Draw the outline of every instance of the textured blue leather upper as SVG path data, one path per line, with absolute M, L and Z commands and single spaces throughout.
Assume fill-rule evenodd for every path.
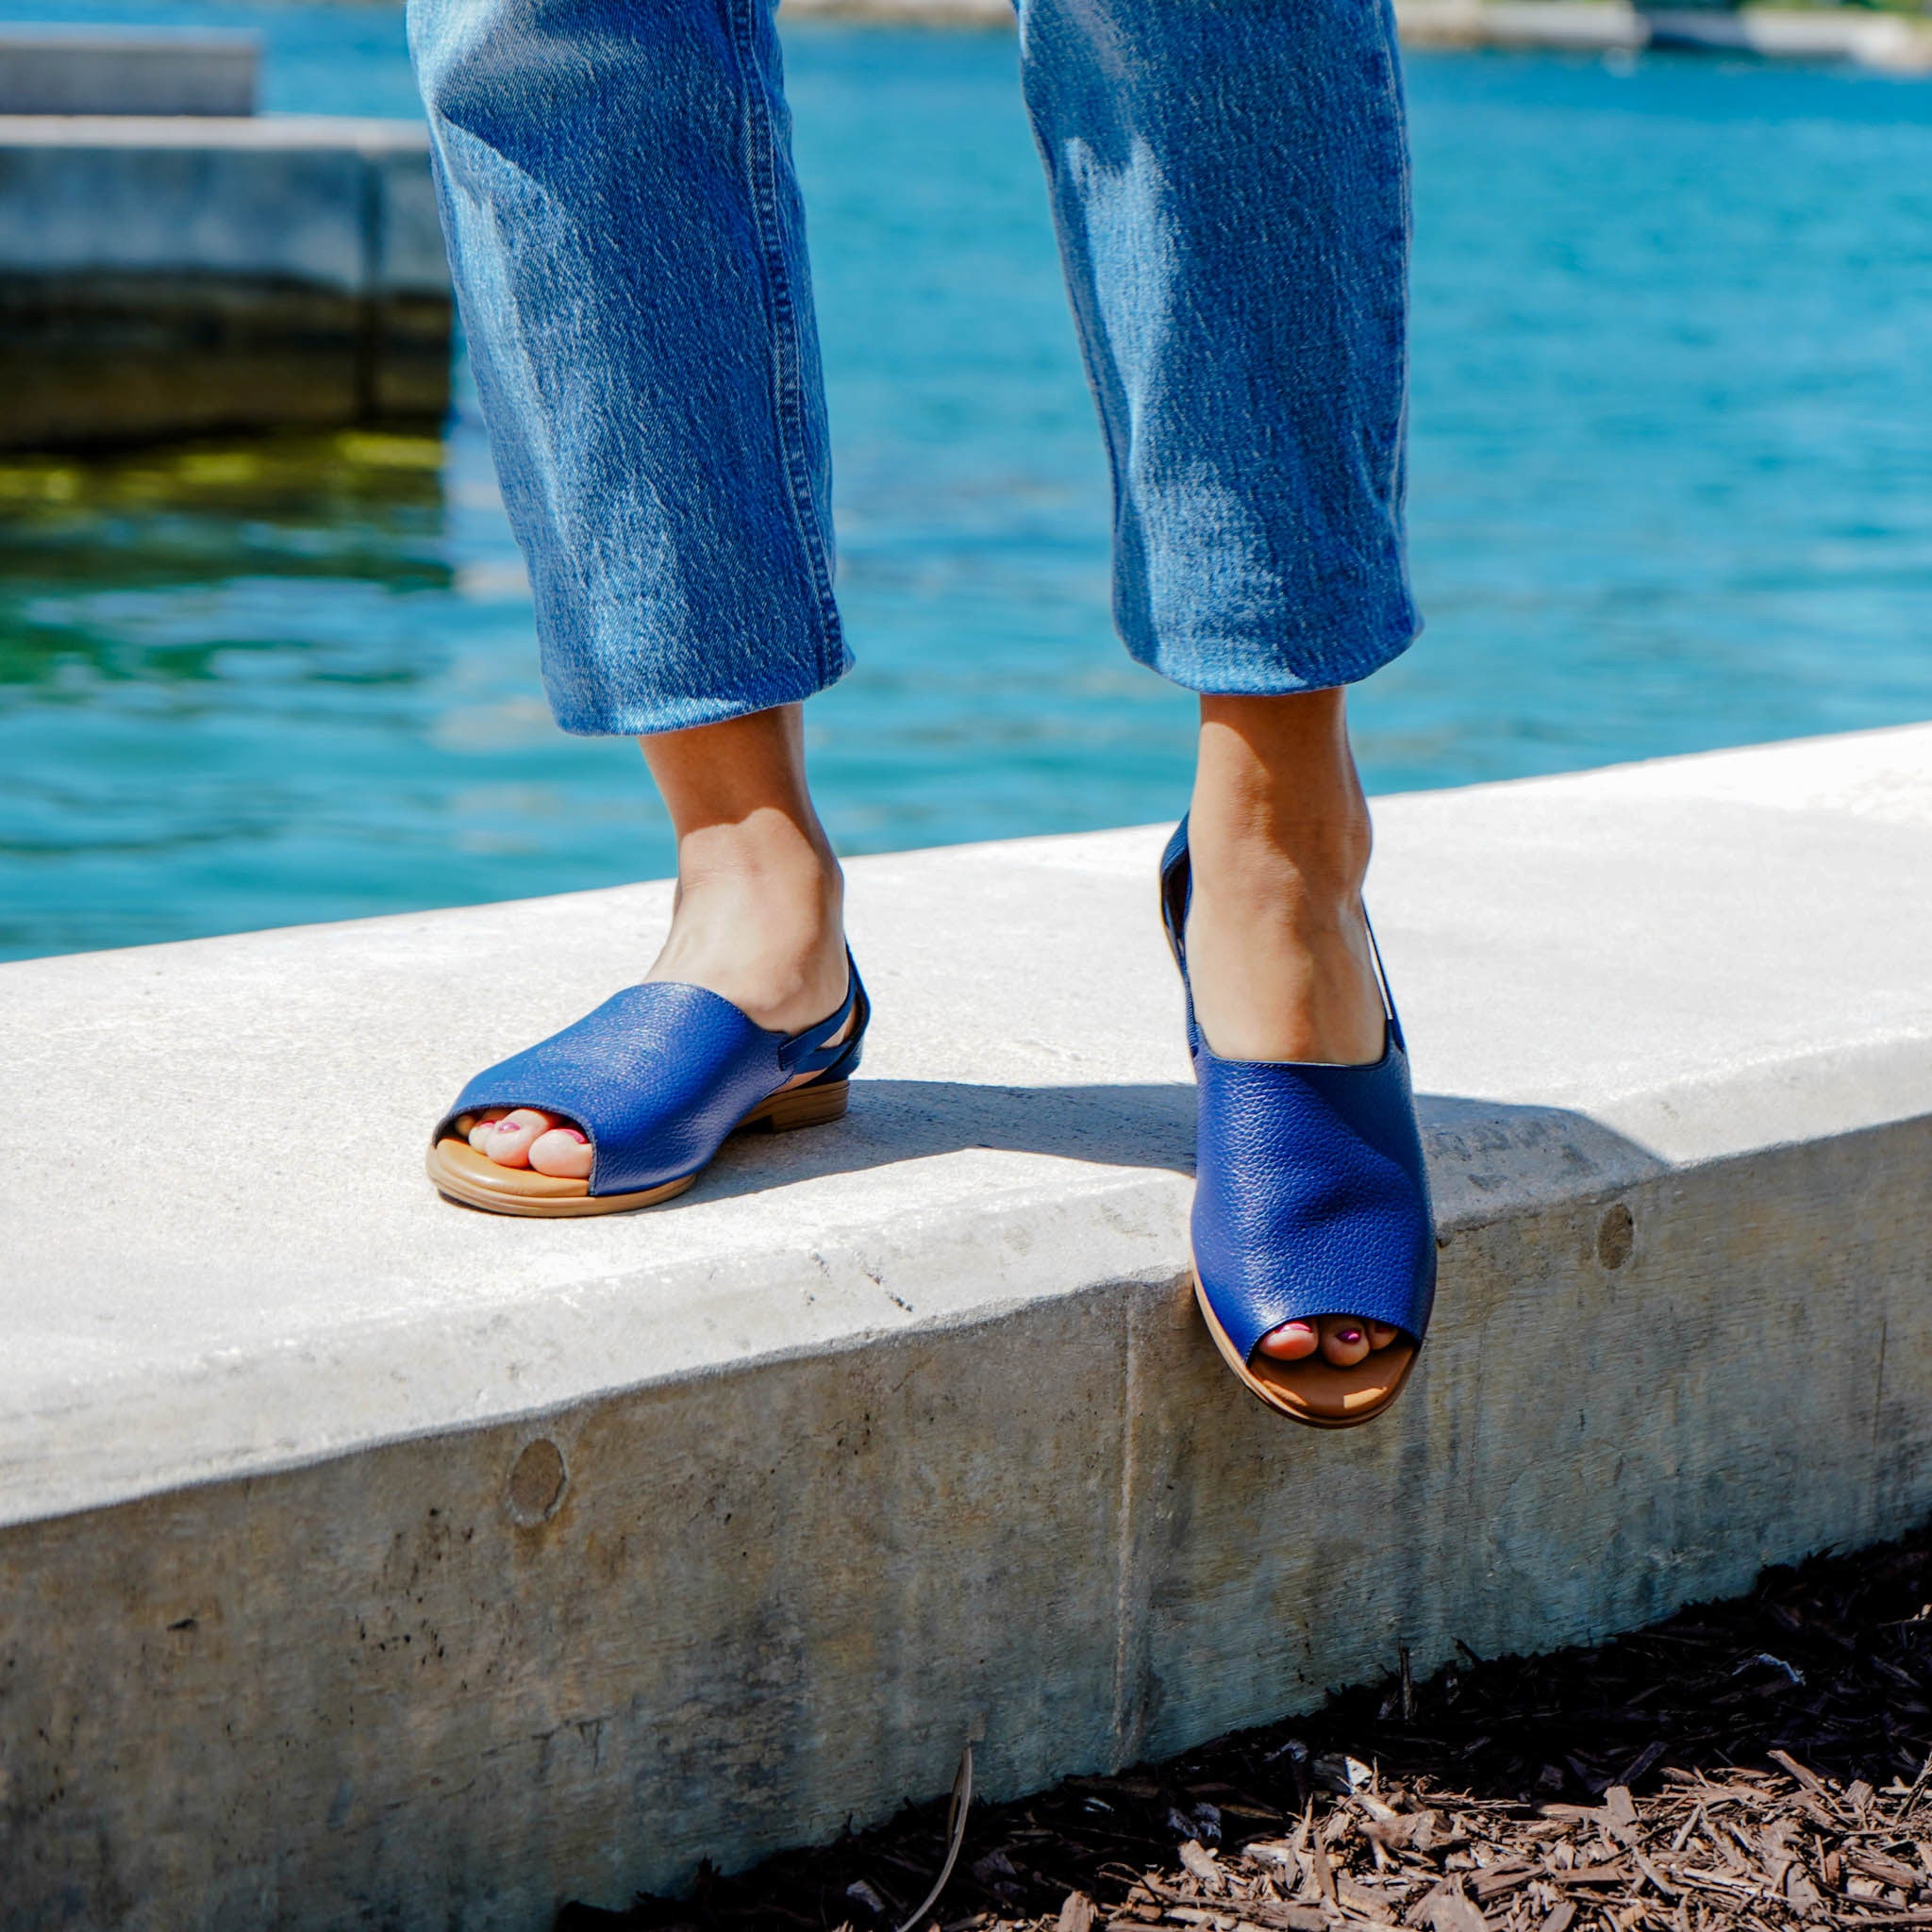
M 858 1066 L 870 1009 L 855 964 L 845 1001 L 830 1018 L 793 1037 L 760 1027 L 734 1004 L 705 989 L 684 983 L 648 982 L 622 991 L 563 1031 L 487 1069 L 470 1081 L 435 1131 L 440 1140 L 458 1116 L 491 1108 L 527 1107 L 568 1117 L 581 1128 L 594 1148 L 589 1193 L 604 1195 L 643 1191 L 704 1168 L 745 1114 L 801 1072 L 841 1078 Z M 853 1028 L 846 1039 L 828 1044 L 850 1017 Z
M 1196 1024 L 1189 989 L 1187 1027 L 1197 1080 L 1197 1181 L 1192 1218 L 1193 1255 L 1204 1291 L 1233 1345 L 1248 1359 L 1263 1335 L 1289 1321 L 1346 1314 L 1396 1326 L 1419 1345 L 1426 1329 L 1434 1295 L 1436 1255 L 1432 1211 L 1399 1020 L 1388 1002 L 1385 1053 L 1379 1062 L 1359 1066 L 1227 1060 L 1212 1053 Z M 1169 843 L 1162 864 L 1162 914 L 1186 985 L 1185 920 L 1191 889 L 1185 818 Z

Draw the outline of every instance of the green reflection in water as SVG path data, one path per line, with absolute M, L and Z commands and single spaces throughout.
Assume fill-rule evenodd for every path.
M 0 955 L 68 950 L 501 893 L 501 858 L 543 843 L 527 829 L 566 818 L 565 793 L 540 769 L 560 743 L 532 692 L 527 603 L 487 478 L 460 476 L 463 441 L 355 432 L 211 443 L 91 459 L 17 458 L 0 465 Z

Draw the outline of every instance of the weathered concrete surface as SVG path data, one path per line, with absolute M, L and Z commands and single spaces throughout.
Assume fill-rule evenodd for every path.
M 0 1221 L 0 1926 L 541 1925 L 568 1894 L 612 1903 L 942 1790 L 969 1735 L 989 1790 L 1005 1793 L 1278 1714 L 1394 1661 L 1557 1645 L 1744 1585 L 1762 1563 L 1896 1532 L 1932 1508 L 1932 726 L 1382 803 L 1375 911 L 1414 1044 L 1445 1243 L 1439 1325 L 1413 1387 L 1383 1424 L 1338 1438 L 1287 1428 L 1236 1389 L 1194 1321 L 1185 1277 L 1191 1093 L 1151 883 L 1159 829 L 872 858 L 852 867 L 852 926 L 879 1015 L 851 1118 L 833 1128 L 735 1148 L 683 1204 L 603 1224 L 498 1221 L 440 1204 L 418 1174 L 425 1126 L 466 1072 L 636 974 L 666 908 L 662 886 L 0 968 L 8 1111 L 66 1123 L 72 1161 L 16 1168 Z M 164 1164 L 136 1151 L 161 1121 L 193 1157 Z
M 0 116 L 0 447 L 50 447 L 257 426 L 434 417 L 447 406 L 451 303 L 423 127 L 410 123 L 290 116 L 249 119 Z
M 254 35 L 227 32 L 24 25 L 0 24 L 0 115 L 251 115 L 257 108 L 260 48 Z

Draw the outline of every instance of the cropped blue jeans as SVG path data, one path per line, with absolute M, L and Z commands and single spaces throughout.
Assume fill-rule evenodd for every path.
M 661 733 L 807 698 L 850 667 L 836 600 L 828 437 L 806 242 L 772 0 L 409 0 L 410 42 L 427 112 L 456 291 L 506 501 L 530 571 L 548 695 L 565 730 L 594 734 Z M 1359 680 L 1403 650 L 1420 628 L 1407 584 L 1403 522 L 1408 192 L 1402 94 L 1390 0 L 1019 0 L 1021 66 L 1074 311 L 1113 475 L 1114 620 L 1133 656 L 1199 692 L 1279 694 Z

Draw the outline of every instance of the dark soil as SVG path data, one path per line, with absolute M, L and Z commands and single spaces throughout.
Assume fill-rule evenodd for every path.
M 1466 1657 L 1424 1684 L 1391 1680 L 1337 1697 L 1318 1714 L 1225 1739 L 1167 1764 L 1069 1781 L 1031 1801 L 973 1808 L 957 1871 L 920 1932 L 1069 1932 L 1155 1927 L 1303 1932 L 1398 1925 L 1445 1932 L 1693 1932 L 1932 1924 L 1932 1531 L 1895 1545 L 1768 1573 L 1749 1597 L 1700 1607 L 1604 1646 L 1527 1659 Z M 692 1899 L 641 1900 L 623 1913 L 567 1907 L 558 1932 L 623 1927 L 894 1932 L 924 1895 L 945 1858 L 945 1805 L 911 1807 L 886 1827 L 776 1857 L 740 1878 L 705 1877 Z

